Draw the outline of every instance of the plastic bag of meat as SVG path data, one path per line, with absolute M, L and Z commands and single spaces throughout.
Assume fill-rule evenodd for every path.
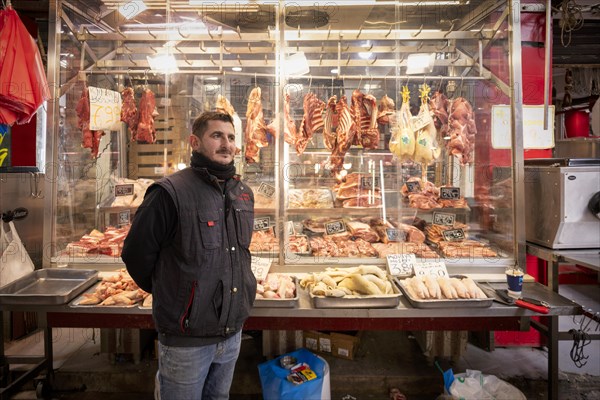
M 407 86 L 404 86 L 402 92 L 403 103 L 396 119 L 396 124 L 392 127 L 389 145 L 390 151 L 402 160 L 409 160 L 413 157 L 415 149 L 415 136 L 410 123 L 412 116 L 410 112 L 409 104 L 410 94 Z
M 441 153 L 441 149 L 437 142 L 437 132 L 428 105 L 430 88 L 427 84 L 423 84 L 420 90 L 421 94 L 421 107 L 418 115 L 412 119 L 412 123 L 416 138 L 414 158 L 414 161 L 427 165 L 439 157 Z

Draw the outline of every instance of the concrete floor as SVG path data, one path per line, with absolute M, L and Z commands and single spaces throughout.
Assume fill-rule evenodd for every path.
M 410 399 L 434 399 L 443 392 L 443 377 L 437 368 L 429 364 L 415 340 L 408 332 L 365 331 L 361 339 L 361 344 L 355 360 L 347 360 L 324 355 L 330 367 L 330 380 L 332 391 L 332 399 L 386 399 L 390 387 L 398 387 Z M 113 365 L 108 354 L 101 354 L 99 342 L 91 339 L 90 330 L 62 329 L 56 336 L 55 347 L 55 399 L 104 400 L 128 399 L 151 400 L 156 363 L 149 352 L 145 354 L 140 363 L 136 364 L 127 356 L 117 357 Z M 469 369 L 475 369 L 498 377 L 509 382 L 523 392 L 528 399 L 545 399 L 547 354 L 544 350 L 528 348 L 499 348 L 490 353 L 468 344 L 466 353 L 455 363 L 451 364 L 449 360 L 439 360 L 444 369 L 451 367 L 456 374 Z M 588 364 L 576 373 L 570 372 L 572 361 L 563 355 L 560 359 L 560 399 L 585 400 L 600 399 L 600 352 L 589 353 Z M 249 332 L 253 334 L 244 340 L 231 391 L 231 399 L 249 400 L 262 398 L 257 365 L 266 360 L 262 355 L 262 344 L 259 332 Z M 31 384 L 26 384 L 22 392 L 12 398 L 16 399 L 36 399 Z M 33 344 L 41 342 L 30 337 L 31 342 L 24 346 L 33 350 Z M 15 350 L 14 346 L 8 353 Z
M 354 360 L 347 360 L 324 355 L 329 365 L 332 399 L 387 399 L 390 387 L 397 387 L 410 399 L 434 399 L 443 393 L 443 377 L 438 368 L 429 362 L 410 332 L 382 331 L 364 331 L 361 339 L 361 343 Z M 102 353 L 99 330 L 67 328 L 53 330 L 54 363 L 55 377 L 53 398 L 69 400 L 117 400 L 126 399 L 153 400 L 154 377 L 158 365 L 152 354 L 152 342 L 146 349 L 139 363 L 135 363 L 131 356 Z M 499 348 L 489 352 L 469 344 L 463 355 L 453 363 L 448 359 L 439 359 L 442 369 L 452 368 L 455 373 L 462 373 L 469 369 L 496 376 L 514 385 L 529 399 L 547 399 L 547 353 L 544 348 L 519 347 Z M 589 357 L 585 366 L 577 368 L 569 356 L 573 341 L 561 341 L 560 345 L 559 366 L 559 400 L 600 400 L 600 341 L 593 341 L 584 348 L 584 354 Z M 264 361 L 261 331 L 246 332 L 231 391 L 231 399 L 250 400 L 262 398 L 257 365 Z M 43 353 L 43 337 L 38 333 L 20 341 L 9 343 L 5 346 L 7 355 L 34 355 Z M 599 310 L 600 293 L 595 285 L 588 290 L 571 291 L 566 284 L 560 293 L 594 310 Z M 560 317 L 560 331 L 579 328 L 579 321 L 569 317 Z M 30 382 L 13 399 L 36 399 L 36 394 Z M 600 328 L 594 321 L 587 327 L 591 333 Z M 21 370 L 27 367 L 12 365 L 11 370 Z

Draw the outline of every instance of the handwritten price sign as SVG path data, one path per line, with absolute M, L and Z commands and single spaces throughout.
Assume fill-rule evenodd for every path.
M 257 280 L 264 280 L 269 272 L 272 262 L 272 260 L 266 258 L 262 258 L 253 256 L 251 258 L 251 268 Z
M 415 275 L 420 276 L 432 275 L 438 277 L 447 277 L 448 275 L 447 269 L 443 261 L 428 261 L 430 262 L 415 263 L 414 267 Z
M 416 258 L 414 254 L 389 254 L 386 256 L 387 260 L 388 270 L 391 275 L 401 277 L 405 276 L 409 276 L 412 274 L 414 266 L 416 263 Z
M 273 198 L 275 194 L 276 189 L 275 187 L 264 182 L 261 182 L 261 183 L 258 189 L 258 193 L 268 198 Z
M 90 130 L 118 130 L 121 126 L 120 115 L 121 113 L 122 101 L 120 93 L 111 90 L 93 87 L 89 87 L 90 109 Z

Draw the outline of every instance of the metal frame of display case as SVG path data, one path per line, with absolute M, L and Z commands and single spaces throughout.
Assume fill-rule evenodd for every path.
M 342 67 L 396 67 L 396 73 L 383 76 L 373 75 L 368 78 L 394 79 L 401 83 L 410 79 L 440 81 L 449 77 L 400 75 L 399 69 L 408 63 L 396 53 L 392 58 L 380 56 L 370 60 L 354 60 L 346 53 L 360 51 L 361 47 L 345 45 L 344 41 L 388 38 L 393 33 L 393 42 L 410 41 L 419 43 L 406 46 L 406 52 L 451 50 L 457 57 L 437 60 L 438 64 L 448 66 L 455 74 L 452 80 L 489 80 L 510 98 L 511 120 L 513 249 L 517 264 L 525 270 L 525 248 L 523 170 L 523 138 L 520 16 L 521 4 L 519 0 L 507 2 L 505 10 L 491 29 L 476 28 L 498 5 L 495 1 L 485 1 L 461 20 L 455 22 L 446 31 L 432 32 L 421 30 L 371 29 L 365 26 L 352 30 L 326 28 L 318 32 L 277 29 L 259 33 L 249 33 L 238 31 L 197 33 L 179 32 L 178 42 L 194 41 L 200 44 L 196 49 L 181 48 L 176 52 L 181 74 L 229 76 L 227 68 L 237 66 L 253 68 L 270 67 L 276 69 L 273 75 L 259 72 L 240 73 L 239 76 L 275 77 L 281 82 L 288 82 L 281 61 L 285 53 L 282 43 L 288 40 L 297 51 L 319 50 L 321 57 L 310 57 L 309 66 L 326 66 L 339 68 L 336 78 L 358 80 L 364 77 L 357 73 L 342 74 Z M 263 329 L 276 329 L 298 327 L 320 329 L 421 329 L 425 330 L 492 329 L 521 329 L 528 325 L 529 317 L 537 314 L 515 307 L 494 306 L 489 309 L 417 310 L 403 304 L 397 309 L 340 309 L 332 310 L 314 309 L 306 304 L 308 298 L 302 298 L 298 310 L 267 308 L 254 310 L 246 326 Z M 60 80 L 59 60 L 61 39 L 60 28 L 63 22 L 73 27 L 62 7 L 86 18 L 95 18 L 64 0 L 51 0 L 48 63 L 48 77 L 53 97 L 48 103 L 48 116 L 47 158 L 52 169 L 45 172 L 51 183 L 58 177 L 58 117 L 60 96 L 65 93 L 82 77 L 100 70 L 110 74 L 147 74 L 149 66 L 145 60 L 134 60 L 131 53 L 150 54 L 153 50 L 152 43 L 172 39 L 162 32 L 138 32 L 135 40 L 147 42 L 142 46 L 127 44 L 127 36 L 120 30 L 100 33 L 83 30 L 74 33 L 73 40 L 82 42 L 82 51 L 95 60 L 62 85 L 57 84 Z M 38 310 L 47 313 L 49 327 L 67 326 L 136 327 L 151 328 L 150 312 L 137 310 L 126 312 L 127 317 L 103 307 L 96 312 L 65 307 Z M 483 67 L 481 61 L 484 47 L 507 20 L 509 29 L 509 62 L 510 83 L 506 84 L 489 70 Z M 47 189 L 44 234 L 46 254 L 57 254 L 54 241 L 57 188 L 54 183 Z M 479 42 L 479 56 L 473 57 L 455 47 L 455 41 L 463 38 Z M 114 42 L 117 48 L 105 55 L 96 54 L 89 44 L 97 39 Z M 279 231 L 287 216 L 284 196 L 279 196 L 275 212 Z M 286 162 L 285 143 L 278 138 L 275 142 L 275 161 L 279 166 Z M 280 133 L 284 128 L 282 95 L 275 91 L 275 114 L 280 117 Z M 503 281 L 505 264 L 487 270 L 497 281 Z M 298 265 L 284 269 L 292 274 L 296 269 L 307 272 L 325 265 Z M 95 269 L 113 269 L 121 265 L 116 259 L 111 262 L 94 265 Z M 395 44 L 371 48 L 381 54 L 395 52 Z M 275 171 L 276 191 L 281 192 L 285 186 L 284 177 Z M 558 372 L 549 364 L 549 387 L 554 387 Z M 557 313 L 571 314 L 579 312 L 575 304 Z M 283 13 L 277 13 L 276 27 L 282 26 L 285 20 Z M 286 266 L 283 251 L 278 254 L 279 268 Z M 454 268 L 453 272 L 475 271 L 463 265 Z M 54 266 L 49 256 L 44 258 L 44 268 Z M 194 54 L 207 54 L 205 60 L 194 59 Z M 332 79 L 332 76 L 314 75 L 315 79 Z M 474 68 L 479 72 L 476 76 L 466 76 Z M 554 399 L 558 393 L 549 388 L 550 397 Z M 441 48 L 431 41 L 446 43 Z M 456 74 L 457 68 L 464 68 L 462 74 Z M 401 5 L 400 1 L 392 1 L 387 3 Z M 328 53 L 334 54 L 333 58 L 323 57 Z M 77 260 L 68 264 L 77 267 Z M 120 60 L 113 59 L 119 54 Z

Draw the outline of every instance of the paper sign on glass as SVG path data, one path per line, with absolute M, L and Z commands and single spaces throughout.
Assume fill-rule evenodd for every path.
M 115 131 L 121 129 L 121 123 L 120 118 L 122 103 L 121 95 L 119 92 L 101 88 L 89 87 L 90 113 L 90 130 L 98 130 Z
M 433 275 L 437 277 L 447 277 L 448 275 L 447 269 L 443 261 L 428 261 L 426 262 L 415 263 L 414 268 L 415 276 L 420 276 Z
M 264 258 L 252 256 L 251 259 L 251 269 L 254 275 L 257 280 L 262 280 L 266 279 L 266 277 L 270 269 L 272 263 L 271 259 Z

